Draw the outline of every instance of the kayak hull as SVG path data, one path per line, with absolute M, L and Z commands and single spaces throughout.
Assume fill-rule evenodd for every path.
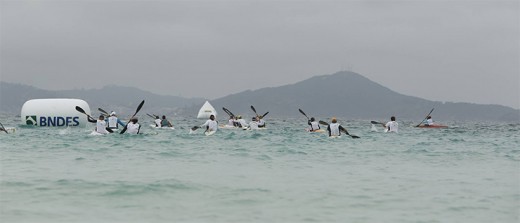
M 421 125 L 416 127 L 420 128 L 448 128 L 448 126 L 444 125 Z

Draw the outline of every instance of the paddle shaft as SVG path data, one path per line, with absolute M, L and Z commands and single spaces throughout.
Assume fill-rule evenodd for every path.
M 299 108 L 299 112 L 305 116 L 308 120 L 310 120 L 308 116 L 300 109 Z
M 110 114 L 101 108 L 98 108 L 98 110 L 106 115 L 108 115 Z
M 2 123 L 0 123 L 1 129 L 7 134 L 9 134 L 5 128 Z
M 419 127 L 428 117 L 429 116 L 430 116 L 434 109 L 433 107 L 431 110 L 426 116 L 416 127 Z

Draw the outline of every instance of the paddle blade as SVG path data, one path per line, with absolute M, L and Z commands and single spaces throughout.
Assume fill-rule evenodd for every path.
M 307 115 L 300 109 L 299 108 L 299 112 L 306 117 L 308 118 L 306 119 L 309 119 Z
M 264 117 L 270 112 L 267 112 L 263 114 L 262 117 Z
M 134 116 L 140 111 L 143 106 L 145 102 L 145 100 L 143 100 L 139 105 L 136 110 L 136 111 L 133 116 Z
M 255 114 L 257 113 L 256 110 L 252 104 L 251 107 L 252 111 L 253 110 Z
M 224 107 L 223 106 L 223 110 L 230 116 L 231 116 L 235 117 L 233 113 Z
M 101 108 L 98 108 L 98 110 L 106 115 L 108 115 L 110 114 Z
M 7 134 L 9 134 L 1 122 L 0 124 L 2 132 L 3 131 Z
M 361 138 L 359 136 L 353 135 L 349 135 L 353 138 Z
M 194 131 L 198 129 L 199 128 L 201 128 L 199 126 L 195 126 L 190 129 L 193 131 Z
M 321 120 L 318 122 L 323 125 L 330 125 L 326 122 Z
M 76 106 L 75 109 L 79 112 L 85 114 L 87 113 L 83 110 L 85 109 L 80 108 L 82 107 Z

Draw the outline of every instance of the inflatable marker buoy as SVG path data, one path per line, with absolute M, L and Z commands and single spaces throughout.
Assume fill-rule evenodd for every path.
M 87 122 L 87 117 L 76 110 L 75 107 L 78 106 L 85 110 L 86 114 L 90 114 L 90 109 L 88 103 L 80 99 L 57 99 L 34 99 L 25 102 L 21 110 L 21 117 L 22 125 L 49 127 L 76 126 L 85 126 Z

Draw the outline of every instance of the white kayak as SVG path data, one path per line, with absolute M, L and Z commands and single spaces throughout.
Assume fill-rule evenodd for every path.
M 245 127 L 241 129 L 246 130 L 250 130 L 254 131 L 259 130 L 264 130 L 268 129 L 265 127 L 252 129 L 252 128 Z
M 203 133 L 207 136 L 210 136 L 216 133 L 216 131 L 207 131 Z
M 226 125 L 219 125 L 219 129 L 229 129 L 233 130 L 242 129 L 242 128 L 234 126 Z
M 15 133 L 16 132 L 16 128 L 14 127 L 5 127 L 5 131 L 9 134 Z
M 166 127 L 158 127 L 154 124 L 150 124 L 150 127 L 154 129 L 169 130 L 175 130 L 175 129 L 174 127 L 170 127 L 164 126 Z
M 327 131 L 323 129 L 318 129 L 313 131 L 309 131 L 311 130 L 307 128 L 303 129 L 307 132 L 312 133 L 324 133 Z
M 106 134 L 98 133 L 97 131 L 93 131 L 88 135 L 97 136 L 108 135 Z

